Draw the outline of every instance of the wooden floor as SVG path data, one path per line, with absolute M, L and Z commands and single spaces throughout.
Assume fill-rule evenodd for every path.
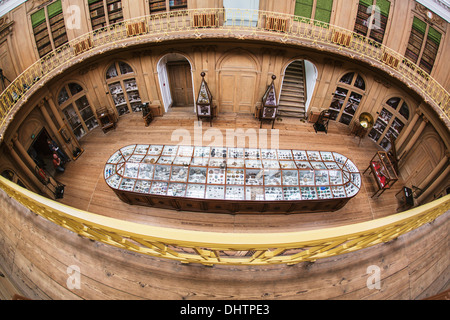
M 32 299 L 154 299 L 183 300 L 181 306 L 187 306 L 190 300 L 237 299 L 241 300 L 300 299 L 425 299 L 450 288 L 448 229 L 450 225 L 450 211 L 427 224 L 392 241 L 347 254 L 292 265 L 236 266 L 219 265 L 209 267 L 198 264 L 182 264 L 176 261 L 134 253 L 97 242 L 91 241 L 40 217 L 14 201 L 0 189 L 0 270 L 11 282 L 0 281 L 0 296 L 10 300 L 14 293 Z M 86 151 L 79 159 L 68 164 L 67 171 L 57 178 L 67 185 L 63 202 L 79 208 L 113 217 L 149 224 L 190 229 L 236 232 L 254 231 L 299 230 L 327 227 L 369 220 L 392 214 L 396 210 L 395 190 L 390 190 L 377 199 L 371 199 L 375 182 L 365 175 L 360 193 L 342 209 L 334 213 L 277 215 L 237 215 L 183 212 L 127 205 L 119 200 L 104 181 L 102 172 L 104 164 L 110 155 L 122 146 L 138 143 L 170 143 L 174 129 L 185 128 L 192 133 L 195 118 L 193 114 L 175 110 L 157 119 L 146 129 L 138 113 L 121 117 L 117 130 L 105 134 L 97 128 L 81 141 Z M 348 127 L 332 123 L 328 134 L 316 134 L 310 125 L 296 120 L 284 120 L 275 124 L 280 131 L 280 147 L 337 151 L 351 158 L 362 172 L 377 149 L 373 143 L 365 138 L 358 147 L 358 139 L 347 135 Z M 214 123 L 214 127 L 223 131 L 229 128 L 259 128 L 258 123 L 250 116 L 223 114 Z M 380 287 L 375 289 L 368 287 L 371 275 L 367 268 L 375 266 L 380 270 Z M 78 288 L 70 288 L 67 281 L 73 267 L 79 268 L 80 282 Z M 163 310 L 167 316 L 171 312 L 179 314 L 180 310 L 174 307 Z M 271 315 L 277 314 L 277 310 L 271 310 Z
M 364 175 L 361 190 L 344 208 L 334 212 L 272 215 L 250 214 L 233 215 L 225 214 L 189 212 L 129 205 L 121 201 L 107 185 L 103 177 L 103 168 L 108 158 L 117 150 L 129 144 L 177 144 L 181 133 L 185 139 L 182 144 L 194 144 L 194 136 L 203 138 L 203 145 L 220 145 L 221 140 L 210 142 L 208 137 L 222 135 L 225 144 L 227 132 L 244 132 L 267 133 L 269 145 L 272 137 L 269 124 L 263 124 L 263 131 L 259 130 L 259 122 L 251 115 L 228 113 L 221 114 L 213 122 L 212 128 L 207 121 L 200 127 L 196 121 L 196 116 L 191 108 L 174 108 L 162 117 L 158 117 L 146 128 L 139 112 L 121 116 L 116 129 L 105 133 L 98 127 L 80 140 L 85 151 L 80 158 L 67 164 L 65 172 L 55 178 L 66 185 L 64 197 L 61 202 L 80 209 L 107 216 L 146 224 L 187 229 L 229 232 L 253 232 L 302 230 L 336 226 L 355 223 L 383 217 L 396 212 L 397 202 L 395 195 L 402 186 L 402 180 L 398 181 L 392 190 L 387 191 L 379 197 L 370 198 L 376 190 L 375 180 L 368 172 Z M 279 148 L 327 151 L 339 152 L 352 160 L 362 173 L 379 147 L 368 137 L 362 140 L 349 134 L 349 127 L 331 120 L 328 133 L 315 133 L 312 124 L 291 118 L 284 118 L 274 124 L 278 134 Z M 247 140 L 246 148 L 252 143 Z

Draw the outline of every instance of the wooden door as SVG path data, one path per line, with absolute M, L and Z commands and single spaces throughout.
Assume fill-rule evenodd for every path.
M 171 93 L 173 101 L 172 105 L 173 107 L 188 106 L 194 106 L 194 101 L 193 97 L 191 71 L 189 62 L 185 62 L 170 62 L 167 64 L 167 68 L 169 76 L 169 81 Z
M 219 99 L 219 112 L 253 113 L 255 108 L 255 92 L 257 92 L 258 68 L 255 59 L 246 51 L 238 49 L 230 52 L 223 57 L 218 67 L 220 71 L 219 78 L 219 88 L 218 93 Z
M 252 113 L 254 111 L 255 103 L 254 97 L 256 88 L 256 73 L 251 73 L 247 74 L 243 72 L 222 72 L 220 78 L 220 112 Z
M 419 186 L 433 170 L 443 156 L 443 146 L 437 134 L 426 134 L 420 138 L 416 144 L 407 156 L 407 158 L 401 169 L 401 175 L 404 180 L 406 185 L 412 185 Z

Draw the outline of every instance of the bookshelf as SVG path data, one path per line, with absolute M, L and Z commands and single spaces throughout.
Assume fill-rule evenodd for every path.
M 122 0 L 89 0 L 88 2 L 92 28 L 94 30 L 110 25 L 123 21 Z

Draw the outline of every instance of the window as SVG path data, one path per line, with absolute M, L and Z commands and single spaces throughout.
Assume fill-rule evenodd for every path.
M 329 108 L 330 112 L 330 119 L 338 121 L 347 125 L 349 125 L 352 120 L 355 113 L 361 102 L 366 87 L 364 79 L 358 74 L 354 72 L 350 72 L 342 76 L 333 95 L 334 95 Z
M 76 83 L 69 83 L 61 89 L 58 95 L 58 103 L 75 136 L 79 139 L 91 130 L 98 126 L 98 122 L 82 87 Z
M 357 16 L 354 29 L 354 32 L 370 38 L 382 44 L 385 33 L 387 22 L 389 14 L 390 8 L 390 2 L 386 0 L 360 0 L 359 2 Z
M 332 7 L 333 5 L 333 0 L 296 0 L 294 15 L 309 18 L 313 18 L 314 20 L 321 21 L 326 23 L 330 23 Z
M 119 61 L 113 63 L 108 69 L 106 73 L 106 79 L 112 99 L 119 115 L 119 116 L 131 112 L 137 112 L 141 111 L 141 106 L 142 104 L 134 72 L 129 64 Z
M 240 26 L 247 26 L 256 27 L 258 22 L 259 14 L 258 12 L 259 8 L 259 0 L 248 0 L 244 1 L 238 0 L 223 0 L 223 6 L 225 9 L 225 25 Z
M 61 0 L 58 0 L 31 14 L 31 18 L 32 26 L 39 57 L 42 57 L 59 47 L 68 42 L 61 2 Z
M 169 11 L 187 9 L 187 0 L 149 0 L 149 3 L 150 13 L 156 13 L 164 11 Z
M 398 97 L 394 97 L 387 100 L 383 106 L 375 123 L 368 136 L 382 147 L 386 151 L 390 149 L 391 145 L 391 139 L 395 141 L 408 121 L 410 112 L 408 106 L 402 98 Z
M 442 37 L 441 33 L 427 23 L 416 17 L 414 17 L 410 36 L 405 54 L 405 57 L 417 64 L 418 63 L 419 67 L 429 73 L 431 73 L 437 54 Z

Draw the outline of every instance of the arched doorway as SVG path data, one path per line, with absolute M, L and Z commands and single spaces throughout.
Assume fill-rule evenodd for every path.
M 189 60 L 184 55 L 177 53 L 170 53 L 163 56 L 159 61 L 157 65 L 157 69 L 161 92 L 164 108 L 166 112 L 172 107 L 181 109 L 184 108 L 195 113 L 194 102 L 194 91 L 192 73 L 192 66 Z
M 75 136 L 79 139 L 87 133 L 98 126 L 98 122 L 94 112 L 90 104 L 84 89 L 80 84 L 72 82 L 63 86 L 58 95 L 58 104 L 69 124 Z
M 329 108 L 330 112 L 330 119 L 338 121 L 344 124 L 349 125 L 353 118 L 361 102 L 366 89 L 365 81 L 361 75 L 355 72 L 348 72 L 340 78 L 335 91 L 333 94 L 333 98 Z
M 283 81 L 280 89 L 279 102 L 279 115 L 298 118 L 305 119 L 312 99 L 318 74 L 316 66 L 311 62 L 307 60 L 298 59 L 289 63 L 286 67 L 283 73 Z

